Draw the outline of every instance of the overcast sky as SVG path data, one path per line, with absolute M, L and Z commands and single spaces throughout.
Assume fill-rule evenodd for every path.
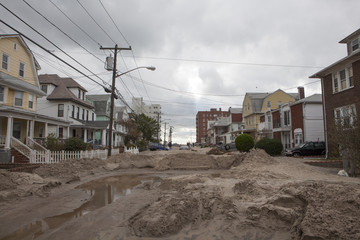
M 21 0 L 1 0 L 0 2 L 63 50 L 100 77 L 91 77 L 102 84 L 111 82 L 112 73 L 104 70 L 104 62 L 110 51 L 100 50 L 100 45 L 104 47 L 132 47 L 132 51 L 122 51 L 118 56 L 118 69 L 122 72 L 141 66 L 156 66 L 155 72 L 144 69 L 132 72 L 131 77 L 125 76 L 117 80 L 116 86 L 131 106 L 131 97 L 143 97 L 146 104 L 162 104 L 162 119 L 174 127 L 173 142 L 183 143 L 196 140 L 196 113 L 214 108 L 226 110 L 230 107 L 241 107 L 246 92 L 272 92 L 279 89 L 289 92 L 297 92 L 297 86 L 304 86 L 306 96 L 321 92 L 320 81 L 307 78 L 314 73 L 346 56 L 346 46 L 337 42 L 359 28 L 360 17 L 359 12 L 360 4 L 359 0 L 247 0 L 119 0 L 25 0 L 30 6 Z M 28 41 L 27 42 L 41 66 L 40 74 L 57 74 L 63 77 L 72 77 L 88 90 L 89 94 L 101 94 L 105 93 L 99 85 L 84 77 Z M 83 72 L 90 75 L 91 73 L 65 55 L 2 7 L 0 7 L 0 18 L 10 25 Z M 73 41 L 35 12 L 32 7 L 78 43 Z M 0 22 L 0 34 L 15 32 Z

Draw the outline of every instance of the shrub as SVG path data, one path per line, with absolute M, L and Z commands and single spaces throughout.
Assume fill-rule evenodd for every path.
M 141 151 L 146 151 L 148 148 L 148 142 L 145 140 L 141 140 L 137 141 L 136 145 L 141 153 Z
M 254 141 L 252 137 L 248 134 L 240 134 L 235 140 L 235 144 L 237 149 L 241 152 L 247 152 L 254 147 Z
M 91 145 L 86 143 L 82 140 L 78 138 L 73 137 L 65 140 L 65 150 L 68 151 L 77 151 L 86 150 L 90 148 L 91 150 Z
M 59 141 L 59 139 L 52 134 L 50 134 L 46 139 L 44 145 L 45 147 L 51 151 L 59 151 L 64 150 L 64 145 L 63 143 Z
M 271 139 L 265 138 L 256 143 L 255 147 L 258 148 L 265 150 L 265 152 L 272 156 L 275 155 L 280 155 L 283 149 L 283 145 L 282 144 L 279 140 L 275 139 Z

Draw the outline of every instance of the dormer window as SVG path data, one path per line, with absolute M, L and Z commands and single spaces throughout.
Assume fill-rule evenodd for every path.
M 78 97 L 80 100 L 81 96 L 81 90 L 79 88 L 78 93 Z
M 47 89 L 48 89 L 46 84 L 42 84 L 44 85 L 41 85 L 41 90 L 46 93 L 47 93 Z
M 356 39 L 355 39 L 351 42 L 351 46 L 352 52 L 353 52 L 359 49 L 359 38 Z

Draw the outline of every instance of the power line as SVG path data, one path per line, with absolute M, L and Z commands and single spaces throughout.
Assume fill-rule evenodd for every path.
M 26 22 L 10 10 L 7 8 L 1 3 L 0 4 L 0 5 L 13 15 L 30 28 L 45 39 L 54 46 L 67 56 L 84 68 L 94 75 L 102 81 L 104 82 L 104 80 L 102 79 L 94 73 L 89 69 L 82 64 L 67 53 L 51 41 L 38 31 L 31 26 Z M 45 51 L 63 62 L 69 66 L 85 76 L 87 76 L 87 75 L 83 73 L 54 54 L 50 51 L 46 49 L 39 44 L 27 37 L 23 34 L 6 23 L 0 19 L 3 24 L 4 24 L 13 30 L 27 38 L 30 41 L 41 48 Z M 89 77 L 87 77 L 91 80 L 97 83 L 97 82 L 91 78 Z M 100 86 L 101 84 L 98 83 Z
M 85 34 L 95 43 L 100 46 L 99 42 L 98 42 L 93 38 L 82 28 L 77 24 L 66 14 L 51 0 L 48 0 L 65 16 L 65 17 L 77 27 Z
M 79 0 L 76 1 L 79 3 L 79 4 L 85 11 L 88 15 L 95 23 L 109 38 L 110 39 L 116 44 L 116 43 L 110 36 L 98 23 L 87 10 L 80 2 Z
M 104 63 L 104 61 L 102 60 L 87 49 L 80 44 L 80 43 L 75 40 L 61 29 L 47 18 L 33 7 L 25 0 L 22 1 L 24 2 L 39 15 L 45 19 L 45 20 L 56 28 L 71 40 L 74 42 L 83 49 L 97 59 L 101 62 Z
M 8 24 L 2 20 L 0 18 L 0 22 L 7 26 L 9 28 L 16 32 L 40 48 L 53 56 L 73 69 L 86 77 L 92 81 L 103 87 L 105 87 L 105 86 L 100 84 L 90 77 L 73 66 L 54 54 L 50 51 L 42 46 L 36 42 L 19 31 L 12 27 Z M 4 6 L 1 3 L 0 4 L 0 5 Z
M 221 61 L 210 60 L 190 59 L 179 58 L 161 57 L 149 57 L 139 56 L 135 56 L 135 58 L 151 59 L 158 60 L 180 61 L 189 62 L 199 62 L 204 63 L 223 64 L 243 65 L 257 66 L 276 67 L 296 68 L 325 68 L 323 67 L 312 66 L 298 65 L 290 65 L 276 64 L 256 63 L 241 62 Z

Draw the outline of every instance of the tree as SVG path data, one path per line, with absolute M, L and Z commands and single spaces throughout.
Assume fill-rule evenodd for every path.
M 128 133 L 126 137 L 127 142 L 131 141 L 136 142 L 140 140 L 151 141 L 156 141 L 153 137 L 158 131 L 159 130 L 159 126 L 156 120 L 147 116 L 144 114 L 132 114 L 130 118 L 125 124 L 128 130 Z
M 351 110 L 349 114 L 343 114 L 337 117 L 330 125 L 328 132 L 328 138 L 329 144 L 334 150 L 328 154 L 331 156 L 342 156 L 344 170 L 348 172 L 350 176 L 355 176 L 356 171 L 356 167 L 359 167 L 360 163 L 360 124 L 355 114 L 350 114 L 355 110 Z

